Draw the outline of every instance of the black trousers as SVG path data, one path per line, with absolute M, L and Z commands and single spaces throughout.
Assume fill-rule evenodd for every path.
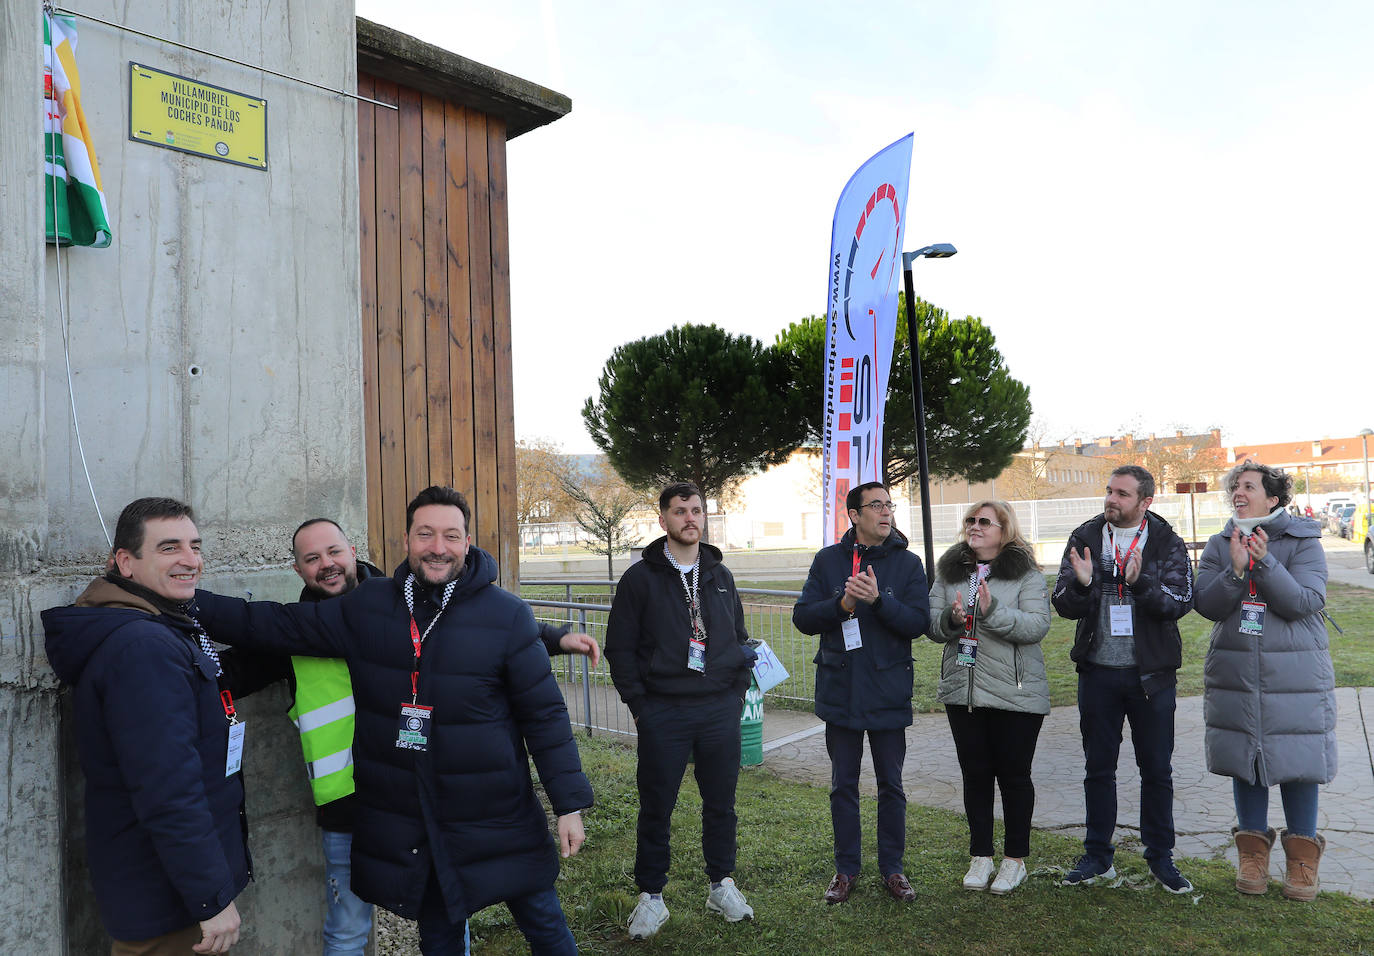
M 637 787 L 640 801 L 634 879 L 642 892 L 659 893 L 665 888 L 670 862 L 670 820 L 689 758 L 694 762 L 695 777 L 703 805 L 702 848 L 707 878 L 714 883 L 731 874 L 735 868 L 737 819 L 735 812 L 735 792 L 740 769 L 742 697 L 731 692 L 704 698 L 650 698 L 641 711 L 637 725 L 638 737 Z
M 1043 715 L 989 708 L 947 705 L 946 711 L 960 764 L 963 782 L 965 810 L 970 830 L 970 856 L 993 856 L 994 782 L 1000 787 L 1005 827 L 1004 856 L 1024 859 L 1029 853 L 1029 841 L 1035 797 L 1031 768 L 1038 736 L 1044 719 Z
M 865 732 L 868 736 L 878 790 L 877 836 L 879 870 L 883 877 L 902 872 L 906 831 L 905 822 L 906 800 L 902 783 L 902 774 L 906 749 L 905 728 L 882 730 L 857 730 L 826 723 L 826 743 L 832 766 L 830 801 L 834 836 L 836 872 L 850 876 L 858 876 L 861 866 L 861 835 L 858 782 Z

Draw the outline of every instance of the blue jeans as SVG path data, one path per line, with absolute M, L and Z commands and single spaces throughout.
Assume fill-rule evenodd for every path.
M 1130 722 L 1136 761 L 1141 775 L 1140 830 L 1146 860 L 1170 859 L 1175 843 L 1171 760 L 1174 742 L 1175 687 L 1169 686 L 1147 696 L 1142 686 L 1138 668 L 1117 669 L 1093 666 L 1079 674 L 1078 701 L 1085 757 L 1086 855 L 1108 866 L 1114 858 L 1113 834 L 1117 820 L 1116 774 L 1124 719 Z
M 1305 782 L 1286 782 L 1278 785 L 1284 812 L 1286 825 L 1291 834 L 1309 837 L 1316 837 L 1318 802 L 1318 784 Z M 1268 830 L 1268 809 L 1270 788 L 1253 784 L 1233 778 L 1233 791 L 1239 829 L 1263 833 Z
M 350 889 L 350 868 L 351 833 L 322 830 L 322 843 L 326 866 L 326 892 L 327 910 L 323 928 L 323 956 L 362 956 L 372 927 L 372 907 L 357 897 Z

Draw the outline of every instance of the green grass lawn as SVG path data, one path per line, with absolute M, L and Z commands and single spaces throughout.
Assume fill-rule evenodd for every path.
M 1180 867 L 1196 885 L 1194 894 L 1173 897 L 1148 881 L 1143 859 L 1132 853 L 1118 853 L 1118 868 L 1141 886 L 1058 888 L 1053 867 L 1070 866 L 1082 847 L 1078 840 L 1040 832 L 1032 834 L 1031 878 L 1006 898 L 964 891 L 959 884 L 967 864 L 967 833 L 962 815 L 910 806 L 906 871 L 919 897 L 915 905 L 901 906 L 884 895 L 874 866 L 874 802 L 863 800 L 866 866 L 858 889 L 848 904 L 828 908 L 820 898 L 833 869 L 826 790 L 778 778 L 762 767 L 743 771 L 738 792 L 740 862 L 735 877 L 757 913 L 755 921 L 730 925 L 704 911 L 706 885 L 700 858 L 700 804 L 689 774 L 673 821 L 673 864 L 665 896 L 672 917 L 655 939 L 631 944 L 624 929 L 635 900 L 631 875 L 637 806 L 634 751 L 600 739 L 579 738 L 583 761 L 597 796 L 597 806 L 585 813 L 588 843 L 580 855 L 564 863 L 558 889 L 582 953 L 765 954 L 1012 953 L 1374 953 L 1374 906 L 1339 894 L 1323 894 L 1313 905 L 1286 902 L 1274 884 L 1265 897 L 1243 897 L 1234 890 L 1235 870 L 1224 861 L 1183 861 Z M 495 906 L 474 917 L 474 953 L 511 954 L 528 952 L 505 907 Z

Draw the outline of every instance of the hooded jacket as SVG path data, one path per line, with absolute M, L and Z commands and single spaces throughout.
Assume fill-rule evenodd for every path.
M 86 844 L 90 873 L 102 922 L 116 940 L 142 940 L 179 930 L 215 916 L 237 897 L 251 877 L 241 772 L 226 777 L 228 725 L 214 663 L 200 648 L 193 623 L 104 578 L 96 579 L 72 606 L 43 611 L 47 656 L 58 678 L 73 687 L 74 723 L 79 757 L 85 780 Z
M 949 549 L 937 563 L 937 580 L 930 592 L 931 621 L 929 633 L 932 640 L 944 644 L 938 700 L 947 706 L 981 707 L 1039 714 L 1050 713 L 1049 689 L 1041 646 L 1051 622 L 1045 576 L 1029 551 L 1015 545 L 1007 546 L 991 561 L 987 587 L 992 600 L 986 613 L 974 616 L 974 632 L 979 641 L 974 667 L 957 665 L 958 639 L 964 632 L 964 626 L 952 623 L 951 608 L 966 601 L 968 583 L 979 562 L 968 544 L 962 542 Z
M 690 617 L 681 575 L 665 555 L 666 535 L 645 546 L 641 560 L 625 570 L 616 587 L 606 633 L 605 654 L 615 688 L 636 719 L 649 696 L 700 697 L 731 692 L 742 699 L 749 685 L 754 652 L 746 644 L 748 637 L 742 607 L 731 572 L 721 562 L 721 551 L 706 543 L 699 544 L 699 596 L 702 618 L 708 635 L 704 674 L 688 669 Z
M 1148 510 L 1148 533 L 1142 553 L 1141 569 L 1135 585 L 1121 584 L 1135 604 L 1134 639 L 1142 686 L 1147 693 L 1176 684 L 1176 673 L 1181 664 L 1181 640 L 1176 622 L 1193 607 L 1193 573 L 1184 542 L 1165 519 Z M 1108 585 L 1103 569 L 1102 540 L 1106 517 L 1100 514 L 1073 531 L 1066 547 L 1052 595 L 1052 604 L 1061 617 L 1078 620 L 1070 656 L 1080 672 L 1095 666 L 1087 659 L 1097 636 L 1102 589 Z M 1087 546 L 1095 572 L 1087 587 L 1080 584 L 1068 556 L 1070 548 L 1080 553 Z
M 1197 610 L 1214 622 L 1204 669 L 1204 714 L 1207 766 L 1211 772 L 1267 787 L 1289 781 L 1327 783 L 1335 777 L 1337 763 L 1335 682 L 1326 629 L 1320 613 L 1325 604 L 1327 567 L 1317 522 L 1283 513 L 1263 525 L 1269 538 L 1267 556 L 1238 580 L 1232 576 L 1229 548 L 1235 529 L 1231 522 L 1208 542 L 1199 566 Z M 1256 600 L 1266 605 L 1261 635 L 1239 633 L 1243 601 L 1250 601 L 1248 581 L 1255 583 Z
M 495 585 L 497 565 L 487 552 L 472 546 L 447 606 L 439 612 L 436 593 L 416 587 L 416 619 L 421 632 L 438 615 L 422 647 L 418 675 L 418 702 L 433 707 L 425 751 L 397 747 L 401 705 L 412 703 L 411 677 L 415 660 L 404 588 L 411 571 L 403 561 L 390 578 L 372 578 L 340 597 L 314 603 L 250 602 L 197 591 L 200 620 L 215 639 L 263 651 L 344 658 L 349 666 L 356 710 L 353 753 L 356 805 L 351 882 L 357 896 L 408 919 L 416 918 L 431 868 L 435 872 L 450 920 L 457 922 L 487 906 L 552 888 L 560 866 L 544 810 L 534 792 L 527 761 L 532 757 L 555 814 L 562 815 L 592 806 L 592 790 L 582 771 L 564 702 L 528 604 Z
M 804 634 L 820 634 L 819 648 L 812 662 L 816 664 L 815 713 L 824 721 L 853 729 L 887 730 L 910 726 L 913 719 L 911 701 L 913 681 L 912 643 L 926 631 L 929 613 L 926 576 L 920 559 L 908 550 L 908 540 L 894 528 L 882 544 L 858 548 L 860 569 L 871 569 L 877 581 L 879 597 L 872 606 L 859 601 L 853 615 L 859 622 L 862 646 L 846 652 L 842 629 L 844 620 L 852 616 L 840 606 L 846 581 L 854 573 L 855 532 L 852 526 L 837 544 L 821 549 L 813 560 L 803 591 L 793 610 L 793 625 Z

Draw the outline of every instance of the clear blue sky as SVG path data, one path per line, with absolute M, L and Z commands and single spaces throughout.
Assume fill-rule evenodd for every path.
M 861 6 L 808 3 L 447 2 L 358 0 L 358 14 L 571 96 L 573 113 L 509 146 L 517 435 L 552 439 L 574 453 L 595 450 L 577 412 L 614 346 L 686 322 L 708 322 L 770 342 L 788 322 L 823 310 L 831 220 L 839 190 L 862 160 L 908 131 L 916 132 L 905 246 L 952 241 L 958 257 L 916 264 L 917 293 L 957 315 L 977 314 L 991 326 L 1014 374 L 1026 382 L 1047 438 L 1221 427 L 1228 443 L 1349 435 L 1374 424 L 1368 384 L 1374 157 L 1374 4 L 1245 2 L 878 2 Z

